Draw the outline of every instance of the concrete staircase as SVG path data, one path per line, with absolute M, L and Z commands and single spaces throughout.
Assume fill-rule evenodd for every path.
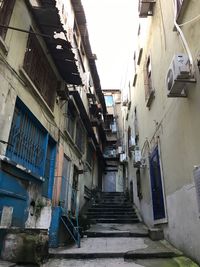
M 118 223 L 122 224 L 133 223 L 138 223 L 139 221 L 138 217 L 133 206 L 124 194 L 125 193 L 117 192 L 103 192 L 102 191 L 100 200 L 96 199 L 86 214 L 91 224 L 100 223 Z
M 96 200 L 88 211 L 87 216 L 92 224 L 91 225 L 90 229 L 84 232 L 84 236 L 81 240 L 81 249 L 74 245 L 70 245 L 67 247 L 62 247 L 55 249 L 50 249 L 49 257 L 50 257 L 49 261 L 41 267 L 78 267 L 82 266 L 87 267 L 113 267 L 117 266 L 132 267 L 160 267 L 164 266 L 175 267 L 197 267 L 197 265 L 187 258 L 179 251 L 173 247 L 167 242 L 165 240 L 155 241 L 155 229 L 150 231 L 138 218 L 132 204 L 128 200 L 123 193 L 102 193 L 101 198 Z M 150 238 L 154 235 L 154 239 Z

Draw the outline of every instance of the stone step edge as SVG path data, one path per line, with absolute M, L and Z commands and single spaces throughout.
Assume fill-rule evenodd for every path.
M 85 232 L 84 235 L 86 235 L 88 237 L 98 238 L 99 237 L 148 237 L 148 232 L 146 233 L 142 233 L 126 232 Z
M 126 252 L 103 252 L 97 253 L 99 252 L 87 253 L 49 253 L 49 258 L 64 259 L 86 259 L 105 258 L 123 258 L 128 260 L 135 259 L 143 259 L 162 258 L 169 258 L 178 257 L 181 255 L 178 255 L 172 251 L 162 252 L 135 252 L 130 251 Z

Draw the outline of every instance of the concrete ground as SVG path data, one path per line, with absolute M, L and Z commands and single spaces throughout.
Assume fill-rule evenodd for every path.
M 42 267 L 119 267 L 171 267 L 199 267 L 195 263 L 188 259 L 184 257 L 178 257 L 180 258 L 164 259 L 151 259 L 145 260 L 140 259 L 132 261 L 127 262 L 122 258 L 108 259 L 104 259 L 82 260 L 60 259 L 53 259 L 49 260 L 46 264 L 42 265 Z
M 174 253 L 173 255 L 175 256 L 177 251 L 172 248 L 166 247 L 162 242 L 158 241 L 153 241 L 148 238 L 122 237 L 90 238 L 84 237 L 81 241 L 81 248 L 77 248 L 76 245 L 66 248 L 50 249 L 50 255 L 57 257 L 74 258 L 85 257 L 87 254 L 87 257 L 103 257 L 103 255 L 106 257 L 124 257 L 125 254 L 133 255 L 137 253 L 144 254 L 152 254 L 152 253 L 161 255 L 161 253 L 168 254 Z
M 148 229 L 141 223 L 135 224 L 99 224 L 91 225 L 90 229 L 86 231 L 83 239 L 81 239 L 81 249 L 74 245 L 66 248 L 50 249 L 50 255 L 51 259 L 46 263 L 41 266 L 43 267 L 113 267 L 117 266 L 132 267 L 197 267 L 199 266 L 189 259 L 183 256 L 181 252 L 172 246 L 165 240 L 157 241 L 152 241 L 148 236 Z
M 141 222 L 136 224 L 100 224 L 92 225 L 90 229 L 85 234 L 84 238 L 81 239 L 81 248 L 79 248 L 75 245 L 49 250 L 50 258 L 46 263 L 42 263 L 40 267 L 114 267 L 120 266 L 123 267 L 196 267 L 200 266 L 196 264 L 191 260 L 183 256 L 181 252 L 173 247 L 165 240 L 157 241 L 152 241 L 148 236 L 148 230 Z M 0 261 L 0 267 L 25 267 L 27 265 L 19 266 L 16 264 L 7 262 Z M 90 237 L 91 232 L 95 237 Z M 112 234 L 108 237 L 106 234 Z M 30 265 L 26 267 L 33 267 Z

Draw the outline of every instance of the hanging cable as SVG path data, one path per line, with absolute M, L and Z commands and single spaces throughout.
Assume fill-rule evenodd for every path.
M 181 24 L 178 25 L 181 27 L 188 24 L 193 22 L 199 19 L 200 19 L 200 14 L 190 20 Z

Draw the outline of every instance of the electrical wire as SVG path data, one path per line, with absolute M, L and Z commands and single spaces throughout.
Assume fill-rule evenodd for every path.
M 12 72 L 16 75 L 14 76 L 18 76 L 16 77 L 22 82 L 25 87 L 26 85 L 26 83 L 15 69 L 5 60 L 4 56 L 0 53 L 0 61 L 6 65 L 11 71 Z
M 194 22 L 196 20 L 200 19 L 200 14 L 190 20 L 181 24 L 179 24 L 179 27 L 181 27 L 187 24 Z

